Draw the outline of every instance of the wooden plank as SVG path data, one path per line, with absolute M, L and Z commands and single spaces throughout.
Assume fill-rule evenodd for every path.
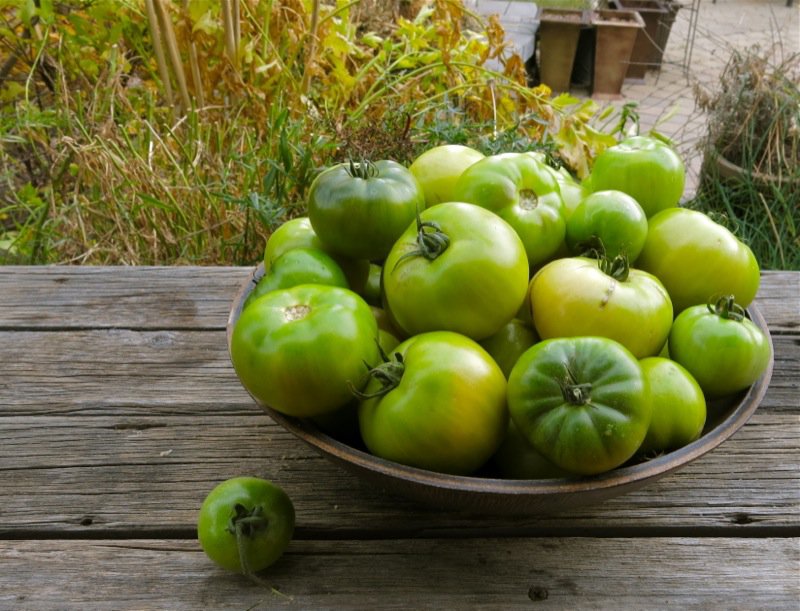
M 0 329 L 17 327 L 58 329 L 67 327 L 149 329 L 224 328 L 234 295 L 252 272 L 251 267 L 134 267 L 0 266 Z M 757 303 L 774 333 L 797 330 L 800 326 L 800 273 L 764 271 Z
M 676 472 L 633 492 L 598 505 L 545 516 L 514 517 L 480 516 L 431 508 L 382 492 L 326 460 L 258 412 L 249 417 L 213 416 L 117 418 L 103 417 L 20 417 L 0 419 L 3 442 L 0 446 L 0 536 L 103 536 L 110 532 L 132 536 L 164 531 L 188 533 L 195 527 L 196 513 L 206 493 L 221 480 L 247 473 L 271 479 L 285 488 L 297 507 L 299 529 L 307 533 L 353 532 L 368 538 L 448 532 L 468 536 L 510 531 L 532 534 L 547 534 L 604 529 L 620 532 L 666 531 L 691 532 L 695 529 L 746 533 L 785 531 L 800 525 L 800 430 L 796 414 L 756 412 L 751 421 L 720 447 Z
M 796 539 L 687 538 L 637 539 L 546 538 L 538 539 L 482 539 L 469 541 L 446 539 L 349 541 L 292 541 L 285 555 L 262 575 L 270 587 L 260 586 L 213 566 L 193 540 L 64 541 L 0 541 L 0 607 L 11 609 L 244 609 L 298 608 L 303 609 L 528 609 L 535 603 L 546 603 L 548 608 L 653 609 L 796 609 L 800 594 L 800 542 Z
M 53 329 L 70 328 L 181 329 L 224 328 L 235 293 L 253 271 L 251 267 L 101 267 L 85 266 L 71 267 L 54 265 L 37 267 L 23 266 L 0 266 L 0 329 L 17 327 Z

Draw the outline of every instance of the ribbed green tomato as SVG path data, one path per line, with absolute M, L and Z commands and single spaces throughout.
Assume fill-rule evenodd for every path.
M 629 268 L 618 259 L 615 265 L 583 257 L 553 260 L 537 272 L 530 283 L 530 298 L 534 327 L 542 339 L 591 335 L 610 338 L 622 344 L 638 358 L 657 355 L 666 343 L 673 318 L 672 306 L 666 290 L 655 277 L 639 270 Z
M 550 171 L 539 159 L 536 154 L 524 153 L 505 153 L 484 158 L 467 168 L 456 183 L 453 199 L 474 204 L 492 211 L 509 223 L 521 238 L 530 266 L 535 266 L 554 255 L 563 242 L 565 234 L 565 211 L 558 184 Z
M 302 417 L 313 416 L 338 409 L 352 399 L 352 388 L 360 388 L 365 382 L 364 363 L 375 364 L 379 360 L 377 323 L 370 308 L 362 298 L 349 290 L 335 287 L 311 284 L 273 291 L 257 299 L 244 309 L 234 326 L 231 341 L 231 357 L 234 368 L 244 387 L 260 402 L 288 415 Z
M 430 332 L 411 337 L 393 350 L 389 361 L 379 367 L 363 391 L 364 398 L 359 408 L 360 433 L 368 449 L 377 456 L 407 465 L 444 473 L 470 474 L 486 463 L 499 446 L 505 434 L 508 420 L 506 405 L 506 380 L 496 363 L 477 343 L 462 335 L 450 332 Z
M 719 296 L 732 294 L 738 304 L 746 308 L 756 296 L 760 281 L 760 269 L 753 252 L 730 231 L 701 212 L 682 208 L 674 208 L 662 212 L 649 219 L 648 235 L 643 249 L 636 263 L 638 267 L 658 277 L 670 294 L 676 315 L 690 306 L 705 305 L 709 300 Z
M 399 327 L 408 335 L 437 330 L 449 330 L 480 340 L 495 333 L 515 316 L 524 299 L 528 282 L 528 264 L 523 244 L 512 228 L 498 216 L 488 210 L 467 203 L 449 202 L 428 208 L 422 212 L 416 225 L 411 225 L 395 243 L 383 266 L 383 290 L 386 308 Z
M 522 355 L 512 370 L 508 383 L 508 406 L 511 418 L 523 436 L 534 449 L 559 467 L 573 473 L 587 475 L 601 473 L 620 466 L 633 456 L 644 439 L 649 426 L 652 411 L 650 392 L 639 362 L 627 349 L 613 340 L 597 337 L 575 337 L 545 340 L 536 344 Z
M 251 574 L 264 569 L 276 562 L 288 546 L 293 535 L 295 523 L 295 513 L 292 501 L 283 489 L 270 481 L 254 477 L 236 477 L 220 483 L 207 495 L 200 508 L 197 527 L 199 541 L 202 548 L 211 560 L 226 569 Z
M 355 162 L 339 164 L 328 168 L 316 177 L 309 190 L 307 201 L 309 219 L 314 230 L 326 247 L 336 253 L 357 259 L 380 261 L 386 256 L 394 242 L 413 221 L 417 212 L 425 207 L 424 193 L 418 181 L 410 171 L 399 163 L 389 160 L 374 162 Z
M 754 383 L 768 368 L 772 353 L 769 337 L 746 316 L 746 311 L 733 301 L 733 296 L 721 297 L 714 305 L 701 305 L 689 307 L 676 317 L 669 335 L 669 356 L 688 370 L 708 397 L 722 397 L 741 391 Z
M 639 453 L 643 454 L 673 450 L 684 446 L 700 437 L 705 423 L 707 414 L 705 398 L 700 387 L 688 371 L 677 363 L 667 358 L 657 357 L 649 357 L 639 361 L 650 389 L 652 402 L 652 418 L 646 437 L 639 449 Z

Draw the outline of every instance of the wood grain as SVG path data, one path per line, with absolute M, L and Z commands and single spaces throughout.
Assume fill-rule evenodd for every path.
M 212 565 L 194 541 L 166 540 L 0 542 L 0 607 L 7 609 L 263 609 L 284 608 L 311 609 L 529 609 L 541 602 L 551 609 L 796 609 L 800 594 L 800 548 L 794 539 L 657 538 L 653 539 L 583 538 L 460 539 L 340 541 L 293 541 L 284 556 L 262 575 L 271 587 L 262 587 Z

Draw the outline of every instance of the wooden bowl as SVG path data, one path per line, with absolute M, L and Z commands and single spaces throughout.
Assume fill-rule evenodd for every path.
M 675 451 L 636 464 L 628 464 L 599 475 L 559 479 L 525 480 L 501 479 L 488 472 L 479 476 L 459 476 L 437 473 L 385 460 L 336 439 L 323 432 L 311 421 L 287 416 L 256 400 L 276 422 L 327 458 L 360 477 L 390 492 L 440 508 L 455 509 L 484 514 L 537 514 L 597 503 L 639 488 L 699 458 L 720 445 L 744 425 L 760 404 L 770 382 L 774 361 L 771 356 L 767 370 L 750 388 L 722 404 L 709 404 L 709 414 L 702 437 Z M 263 266 L 258 266 L 234 298 L 227 325 L 227 337 L 229 350 L 233 327 L 239 316 L 244 302 L 263 274 Z M 747 309 L 750 319 L 765 333 L 772 344 L 766 321 L 756 307 L 752 305 Z

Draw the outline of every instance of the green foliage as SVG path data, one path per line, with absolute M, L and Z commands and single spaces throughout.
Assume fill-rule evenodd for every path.
M 598 106 L 563 96 L 552 98 L 547 87 L 529 88 L 522 59 L 504 55 L 504 33 L 495 18 L 485 22 L 466 11 L 459 0 L 435 0 L 402 6 L 401 17 L 381 20 L 379 29 L 362 17 L 361 2 L 344 0 L 223 0 L 1 0 L 0 47 L 7 58 L 0 68 L 0 261 L 151 264 L 248 264 L 260 259 L 268 233 L 281 221 L 304 212 L 306 191 L 319 169 L 355 154 L 409 162 L 427 146 L 447 141 L 468 142 L 484 151 L 542 149 L 580 176 L 587 174 L 592 157 L 615 139 L 592 126 Z M 502 56 L 500 72 L 486 68 L 486 61 Z

